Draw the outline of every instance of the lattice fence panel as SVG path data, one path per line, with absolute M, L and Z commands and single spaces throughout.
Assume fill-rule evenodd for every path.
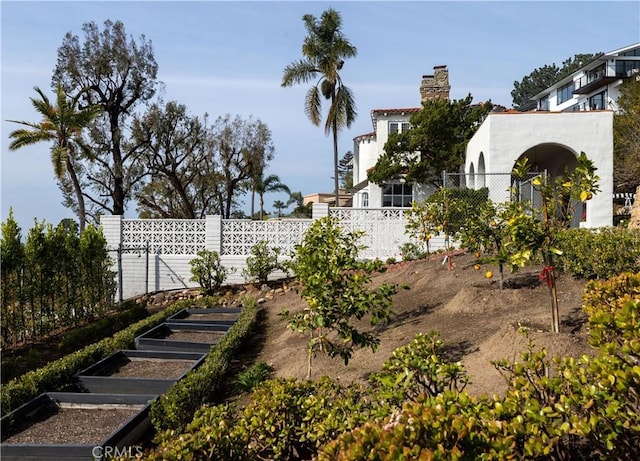
M 400 251 L 400 246 L 409 241 L 409 237 L 405 234 L 406 218 L 405 213 L 409 208 L 365 208 L 361 209 L 347 208 L 331 208 L 329 212 L 331 216 L 339 219 L 342 227 L 348 231 L 363 230 L 365 234 L 359 242 L 367 247 L 359 255 L 364 258 L 377 258 L 384 259 L 390 257 L 396 257 Z
M 192 255 L 205 248 L 206 238 L 206 229 L 205 220 L 176 219 L 172 220 L 122 220 L 122 253 L 134 253 L 144 250 L 148 244 L 150 253 L 157 254 Z
M 282 255 L 289 255 L 301 240 L 305 232 L 311 224 L 311 220 L 284 220 L 262 221 L 238 220 L 222 220 L 221 255 L 246 256 L 251 255 L 251 250 L 259 241 L 267 241 L 269 248 L 280 247 Z

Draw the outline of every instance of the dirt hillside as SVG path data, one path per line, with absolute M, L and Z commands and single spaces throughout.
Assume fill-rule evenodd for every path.
M 527 340 L 518 330 L 520 326 L 529 327 L 529 335 L 537 345 L 546 348 L 550 356 L 571 355 L 576 356 L 592 352 L 586 338 L 585 317 L 580 308 L 585 282 L 561 275 L 558 284 L 561 330 L 559 334 L 549 333 L 551 321 L 550 304 L 547 286 L 539 280 L 540 267 L 526 268 L 515 274 L 505 273 L 505 288 L 500 291 L 496 275 L 490 279 L 485 278 L 485 270 L 490 268 L 474 269 L 474 255 L 464 254 L 452 257 L 453 269 L 441 257 L 395 264 L 386 272 L 375 276 L 374 283 L 395 283 L 408 285 L 408 290 L 401 289 L 394 298 L 394 314 L 391 323 L 377 328 L 381 342 L 378 351 L 357 350 L 347 367 L 341 360 L 318 356 L 314 361 L 313 378 L 327 375 L 344 382 L 365 379 L 371 372 L 376 371 L 395 349 L 408 343 L 420 332 L 439 331 L 452 360 L 461 360 L 473 381 L 466 390 L 475 395 L 501 393 L 505 387 L 504 380 L 489 362 L 501 358 L 516 360 L 527 345 Z M 293 312 L 306 306 L 294 284 L 267 297 L 262 306 L 262 325 L 254 340 L 254 360 L 267 362 L 274 367 L 276 376 L 304 379 L 306 374 L 306 340 L 302 335 L 289 330 L 278 315 L 284 308 Z

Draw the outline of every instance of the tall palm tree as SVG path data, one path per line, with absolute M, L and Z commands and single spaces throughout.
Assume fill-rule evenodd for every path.
M 318 79 L 308 91 L 305 98 L 305 113 L 314 125 L 319 126 L 321 122 L 321 96 L 330 102 L 324 128 L 326 135 L 333 134 L 335 197 L 337 207 L 339 203 L 338 144 L 338 133 L 342 128 L 351 126 L 357 116 L 354 98 L 350 89 L 344 86 L 339 72 L 343 67 L 345 59 L 357 56 L 357 49 L 344 36 L 341 31 L 342 20 L 339 13 L 331 8 L 322 13 L 320 20 L 309 14 L 302 16 L 307 33 L 302 46 L 303 59 L 293 62 L 285 67 L 282 84 L 285 87 Z
M 273 175 L 273 174 L 266 177 L 258 176 L 255 178 L 254 189 L 259 197 L 260 212 L 259 216 L 261 221 L 263 219 L 264 211 L 264 195 L 268 192 L 278 192 L 280 191 L 290 193 L 289 187 L 282 183 L 277 175 Z
M 9 150 L 16 150 L 35 143 L 54 141 L 51 150 L 51 159 L 55 175 L 58 180 L 63 180 L 67 174 L 72 184 L 77 203 L 77 211 L 80 229 L 82 231 L 86 222 L 84 198 L 74 164 L 78 149 L 84 148 L 81 138 L 81 133 L 99 113 L 99 108 L 93 106 L 80 110 L 78 103 L 82 93 L 72 98 L 68 99 L 61 85 L 58 83 L 56 90 L 56 102 L 54 106 L 40 88 L 33 87 L 40 99 L 30 98 L 32 104 L 35 109 L 42 117 L 41 122 L 33 122 L 10 120 L 8 121 L 28 127 L 15 130 L 8 135 L 12 140 L 9 146 Z

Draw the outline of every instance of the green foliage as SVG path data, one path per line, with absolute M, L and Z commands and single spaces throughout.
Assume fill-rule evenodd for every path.
M 379 185 L 403 178 L 409 183 L 433 184 L 437 187 L 442 185 L 441 171 L 458 171 L 464 163 L 466 145 L 493 107 L 491 102 L 472 104 L 472 97 L 470 93 L 466 98 L 453 101 L 443 98 L 424 101 L 422 110 L 412 115 L 410 121 L 411 128 L 407 131 L 390 135 L 384 146 L 384 152 L 375 165 L 367 174 L 369 181 Z
M 151 408 L 151 420 L 157 431 L 170 429 L 177 431 L 182 431 L 193 417 L 195 413 L 202 405 L 215 402 L 219 391 L 225 382 L 230 362 L 237 354 L 256 324 L 258 306 L 255 300 L 248 298 L 243 300 L 243 309 L 238 319 L 218 343 L 213 346 L 202 364 L 195 370 L 190 371 L 185 377 L 173 385 L 158 399 L 153 402 Z
M 640 231 L 636 229 L 617 228 L 583 229 L 567 229 L 559 232 L 557 246 L 562 253 L 556 259 L 558 268 L 576 277 L 588 279 L 606 279 L 625 272 L 635 272 L 640 271 Z
M 479 190 L 448 188 L 443 187 L 421 202 L 413 202 L 411 210 L 406 213 L 407 221 L 405 232 L 413 239 L 417 240 L 427 254 L 429 253 L 429 241 L 434 235 L 445 234 L 445 244 L 449 250 L 451 240 L 460 238 L 468 223 L 477 218 L 479 211 L 488 198 L 488 189 L 484 188 Z
M 275 459 L 279 460 L 310 459 L 321 445 L 333 439 L 345 431 L 354 429 L 368 420 L 375 406 L 366 388 L 358 384 L 342 385 L 324 376 L 321 380 L 300 382 L 292 379 L 278 379 L 264 382 L 255 389 L 251 396 L 251 403 L 244 408 L 234 412 L 226 405 L 201 408 L 183 433 L 173 430 L 163 432 L 156 438 L 160 445 L 146 458 L 152 460 L 195 459 L 238 460 L 254 460 Z
M 143 305 L 135 304 L 127 309 L 105 317 L 91 323 L 87 325 L 73 330 L 66 334 L 58 344 L 58 350 L 62 353 L 69 353 L 95 341 L 111 335 L 148 316 L 148 311 Z
M 220 258 L 217 252 L 204 249 L 197 253 L 198 257 L 190 261 L 191 270 L 192 276 L 190 280 L 197 282 L 208 296 L 214 295 L 226 279 L 230 270 L 222 266 Z
M 551 181 L 545 176 L 537 176 L 532 180 L 532 184 L 540 194 L 542 203 L 540 211 L 534 210 L 531 204 L 519 202 L 516 206 L 521 208 L 513 214 L 507 223 L 507 231 L 511 234 L 512 246 L 511 261 L 513 266 L 523 266 L 539 253 L 543 261 L 544 267 L 541 277 L 545 280 L 549 288 L 551 302 L 552 332 L 559 332 L 559 316 L 557 300 L 555 268 L 555 257 L 562 253 L 558 248 L 558 241 L 561 230 L 568 227 L 571 222 L 576 205 L 589 199 L 599 191 L 599 177 L 595 174 L 596 168 L 590 159 L 582 151 L 577 158 L 577 164 L 573 170 Z M 527 157 L 516 163 L 513 173 L 517 178 L 525 178 L 529 167 Z M 514 189 L 514 195 L 518 195 Z
M 242 270 L 243 277 L 248 281 L 257 281 L 262 284 L 267 282 L 270 274 L 278 269 L 286 272 L 286 265 L 277 261 L 281 251 L 279 248 L 268 248 L 268 242 L 263 240 L 254 245 L 251 250 L 251 255 L 246 260 L 246 268 Z
M 236 378 L 236 387 L 242 392 L 251 392 L 257 385 L 270 378 L 274 370 L 272 366 L 264 362 L 258 362 L 250 367 L 250 368 L 238 374 Z
M 361 248 L 357 242 L 362 234 L 357 232 L 345 233 L 336 219 L 328 217 L 314 221 L 305 234 L 290 263 L 290 268 L 301 284 L 301 295 L 308 305 L 303 311 L 293 314 L 283 311 L 282 316 L 287 320 L 290 328 L 308 336 L 308 367 L 307 378 L 311 375 L 312 359 L 319 352 L 327 353 L 331 357 L 340 356 L 347 364 L 355 347 L 369 347 L 375 351 L 379 342 L 373 332 L 360 331 L 351 322 L 368 316 L 372 325 L 387 321 L 390 315 L 391 299 L 398 289 L 397 285 L 383 284 L 375 288 L 369 288 L 372 273 L 383 269 L 382 261 L 365 261 L 358 259 L 358 253 Z
M 445 356 L 444 343 L 437 332 L 432 331 L 427 334 L 418 334 L 411 343 L 395 350 L 392 355 L 384 364 L 381 371 L 373 374 L 370 378 L 379 396 L 395 406 L 400 407 L 403 402 L 410 400 L 414 401 L 422 394 L 434 397 L 446 391 L 462 391 L 469 381 L 461 364 L 447 362 Z
M 70 226 L 63 222 L 55 227 L 44 222 L 36 222 L 29 231 L 25 243 L 21 242 L 20 230 L 10 213 L 7 223 L 2 225 L 2 334 L 3 345 L 18 343 L 41 338 L 55 328 L 73 326 L 103 315 L 113 309 L 113 298 L 116 289 L 115 274 L 109 269 L 112 263 L 107 251 L 106 242 L 100 229 L 90 224 L 78 235 L 76 226 Z
M 411 242 L 406 242 L 399 248 L 403 261 L 408 261 L 422 259 L 426 258 L 429 252 L 422 248 L 424 246 L 422 245 Z
M 559 68 L 555 63 L 535 69 L 528 75 L 523 77 L 520 82 L 514 81 L 514 88 L 511 92 L 514 108 L 526 108 L 531 101 L 531 98 L 582 67 L 598 56 L 598 54 L 576 54 L 573 58 L 569 58 L 563 61 L 563 67 Z
M 640 186 L 640 146 L 638 141 L 640 134 L 640 81 L 635 78 L 624 82 L 620 88 L 620 95 L 617 101 L 619 111 L 614 114 L 614 191 L 632 193 Z
M 545 349 L 538 350 L 532 342 L 517 362 L 501 360 L 494 364 L 507 381 L 507 391 L 501 396 L 473 398 L 462 389 L 467 380 L 461 365 L 447 362 L 444 346 L 436 332 L 418 336 L 409 345 L 399 348 L 371 380 L 373 387 L 368 388 L 355 384 L 343 386 L 325 377 L 318 381 L 273 380 L 264 382 L 256 388 L 248 406 L 237 410 L 227 406 L 202 407 L 183 433 L 175 429 L 158 435 L 159 446 L 149 454 L 149 460 L 182 459 L 261 460 L 265 459 L 372 460 L 442 459 L 461 460 L 624 460 L 640 458 L 640 302 L 638 296 L 640 274 L 626 274 L 606 282 L 590 282 L 585 297 L 585 310 L 589 315 L 590 342 L 597 347 L 592 356 L 548 359 Z
M 130 349 L 134 347 L 135 337 L 165 321 L 170 316 L 182 309 L 193 306 L 191 301 L 181 301 L 126 328 L 109 337 L 85 347 L 62 358 L 52 362 L 41 368 L 27 373 L 2 386 L 0 393 L 1 410 L 3 415 L 32 399 L 43 392 L 63 390 L 71 385 L 73 377 L 76 373 L 120 349 Z
M 287 87 L 300 83 L 315 82 L 305 94 L 304 113 L 314 125 L 319 126 L 322 118 L 321 102 L 323 98 L 329 102 L 324 128 L 325 134 L 332 134 L 334 161 L 334 185 L 337 204 L 339 193 L 338 133 L 343 129 L 351 127 L 357 116 L 355 100 L 352 92 L 344 83 L 340 73 L 347 59 L 357 56 L 357 48 L 351 44 L 342 31 L 342 19 L 340 13 L 331 7 L 321 14 L 319 19 L 311 14 L 305 14 L 302 19 L 307 32 L 302 45 L 303 58 L 286 66 L 283 73 L 282 86 Z

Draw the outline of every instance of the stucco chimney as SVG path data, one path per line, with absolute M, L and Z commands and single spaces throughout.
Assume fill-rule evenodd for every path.
M 421 101 L 430 100 L 441 98 L 449 99 L 450 86 L 449 83 L 449 75 L 446 64 L 441 66 L 434 66 L 434 71 L 433 75 L 423 75 L 420 89 Z

